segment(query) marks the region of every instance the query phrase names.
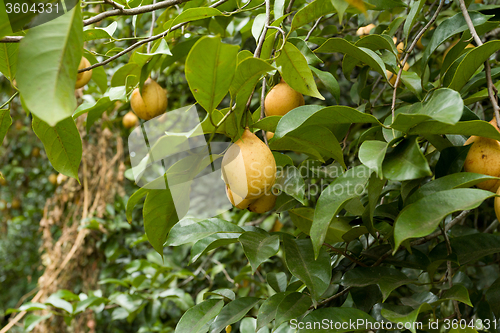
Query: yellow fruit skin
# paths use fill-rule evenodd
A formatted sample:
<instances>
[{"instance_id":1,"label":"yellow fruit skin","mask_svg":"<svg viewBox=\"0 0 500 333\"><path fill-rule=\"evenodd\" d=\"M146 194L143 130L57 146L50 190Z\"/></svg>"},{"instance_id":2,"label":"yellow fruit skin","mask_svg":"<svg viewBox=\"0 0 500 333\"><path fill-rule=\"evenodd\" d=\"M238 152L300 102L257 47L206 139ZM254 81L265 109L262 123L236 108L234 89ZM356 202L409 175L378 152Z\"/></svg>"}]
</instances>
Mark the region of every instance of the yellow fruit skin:
<instances>
[{"instance_id":1,"label":"yellow fruit skin","mask_svg":"<svg viewBox=\"0 0 500 333\"><path fill-rule=\"evenodd\" d=\"M266 132L266 137L268 141L270 140L274 137L274 133L272 132Z\"/></svg>"},{"instance_id":2,"label":"yellow fruit skin","mask_svg":"<svg viewBox=\"0 0 500 333\"><path fill-rule=\"evenodd\" d=\"M372 29L376 27L375 24L369 24L369 25L362 27L361 27L356 31L356 35L359 36L368 35Z\"/></svg>"},{"instance_id":3,"label":"yellow fruit skin","mask_svg":"<svg viewBox=\"0 0 500 333\"><path fill-rule=\"evenodd\" d=\"M389 79L389 83L394 86L396 82L397 76L398 75L395 75L391 72L388 70L386 70L387 76ZM410 67L408 63L405 63L404 67L403 68L404 71L407 71Z\"/></svg>"},{"instance_id":4,"label":"yellow fruit skin","mask_svg":"<svg viewBox=\"0 0 500 333\"><path fill-rule=\"evenodd\" d=\"M423 44L422 43L422 37L420 37L416 44L417 48L421 50L423 50L425 48Z\"/></svg>"},{"instance_id":5,"label":"yellow fruit skin","mask_svg":"<svg viewBox=\"0 0 500 333\"><path fill-rule=\"evenodd\" d=\"M228 198L232 205L239 209L245 209L254 201L249 199L244 199L234 193L226 186L226 194Z\"/></svg>"},{"instance_id":6,"label":"yellow fruit skin","mask_svg":"<svg viewBox=\"0 0 500 333\"><path fill-rule=\"evenodd\" d=\"M77 74L77 80L75 85L75 89L81 88L82 87L86 85L90 80L92 76L92 70L91 70L83 72ZM84 57L83 56L79 65L78 70L80 70L88 67L91 65L89 61Z\"/></svg>"},{"instance_id":7,"label":"yellow fruit skin","mask_svg":"<svg viewBox=\"0 0 500 333\"><path fill-rule=\"evenodd\" d=\"M123 117L122 122L123 126L128 129L132 128L136 126L138 122L138 118L133 112L129 112Z\"/></svg>"},{"instance_id":8,"label":"yellow fruit skin","mask_svg":"<svg viewBox=\"0 0 500 333\"><path fill-rule=\"evenodd\" d=\"M494 202L494 208L496 216L498 221L500 221L500 197L495 197ZM500 186L496 193L498 195L500 195Z\"/></svg>"},{"instance_id":9,"label":"yellow fruit skin","mask_svg":"<svg viewBox=\"0 0 500 333\"><path fill-rule=\"evenodd\" d=\"M254 134L246 128L241 138L229 147L222 160L221 165L222 175L226 184L233 193L245 199L255 199L264 195L274 185L276 174L276 165L273 154L265 144Z\"/></svg>"},{"instance_id":10,"label":"yellow fruit skin","mask_svg":"<svg viewBox=\"0 0 500 333\"><path fill-rule=\"evenodd\" d=\"M48 178L49 182L54 185L57 185L57 175L55 174L51 174Z\"/></svg>"},{"instance_id":11,"label":"yellow fruit skin","mask_svg":"<svg viewBox=\"0 0 500 333\"><path fill-rule=\"evenodd\" d=\"M142 95L137 87L132 93L130 100L132 109L138 117L144 120L149 120L162 114L166 111L168 104L167 91L149 77L145 82L143 88Z\"/></svg>"},{"instance_id":12,"label":"yellow fruit skin","mask_svg":"<svg viewBox=\"0 0 500 333\"><path fill-rule=\"evenodd\" d=\"M266 116L282 116L290 111L295 108L301 106L305 104L304 99L302 94L296 91L292 88L285 82L281 82L272 88L265 98L265 112Z\"/></svg>"},{"instance_id":13,"label":"yellow fruit skin","mask_svg":"<svg viewBox=\"0 0 500 333\"><path fill-rule=\"evenodd\" d=\"M277 197L274 194L270 193L266 193L265 195L259 198L253 202L248 206L248 210L252 212L262 214L267 212L271 210L275 207Z\"/></svg>"},{"instance_id":14,"label":"yellow fruit skin","mask_svg":"<svg viewBox=\"0 0 500 333\"><path fill-rule=\"evenodd\" d=\"M470 172L488 175L498 177L500 177L500 142L496 140L482 137L472 136L465 142L465 145L472 143L472 145L467 155L464 165L464 169L466 172ZM495 192L500 188L500 180L488 180L477 184L478 188ZM495 118L489 122L497 128Z\"/></svg>"}]
</instances>

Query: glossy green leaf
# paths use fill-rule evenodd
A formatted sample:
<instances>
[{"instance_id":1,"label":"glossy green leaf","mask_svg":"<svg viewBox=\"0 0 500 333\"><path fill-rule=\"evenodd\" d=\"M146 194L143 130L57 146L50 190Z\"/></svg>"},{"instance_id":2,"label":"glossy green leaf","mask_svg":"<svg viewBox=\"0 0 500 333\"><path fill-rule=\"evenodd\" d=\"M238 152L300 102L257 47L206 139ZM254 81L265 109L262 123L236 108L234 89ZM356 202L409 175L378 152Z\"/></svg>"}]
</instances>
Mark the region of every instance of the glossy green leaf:
<instances>
[{"instance_id":1,"label":"glossy green leaf","mask_svg":"<svg viewBox=\"0 0 500 333\"><path fill-rule=\"evenodd\" d=\"M186 219L175 225L170 232L166 245L171 246L177 246L197 241L201 239L216 233L226 232L227 233L242 233L245 231L235 224L216 218L209 219L197 222L192 220Z\"/></svg>"},{"instance_id":2,"label":"glossy green leaf","mask_svg":"<svg viewBox=\"0 0 500 333\"><path fill-rule=\"evenodd\" d=\"M495 195L491 192L477 189L452 189L434 193L427 196L404 208L399 215L395 223L394 233L395 249L406 239L427 236L435 230L444 217L454 212L476 208L486 199Z\"/></svg>"},{"instance_id":3,"label":"glossy green leaf","mask_svg":"<svg viewBox=\"0 0 500 333\"><path fill-rule=\"evenodd\" d=\"M359 158L362 163L369 168L375 171L378 177L383 178L382 167L382 163L384 159L387 148L387 143L382 141L371 140L367 140L362 143L359 149Z\"/></svg>"},{"instance_id":4,"label":"glossy green leaf","mask_svg":"<svg viewBox=\"0 0 500 333\"><path fill-rule=\"evenodd\" d=\"M301 293L295 292L286 296L279 304L276 312L275 327L279 327L282 323L299 317L306 313L312 304L311 296Z\"/></svg>"},{"instance_id":5,"label":"glossy green leaf","mask_svg":"<svg viewBox=\"0 0 500 333\"><path fill-rule=\"evenodd\" d=\"M239 240L243 247L243 249L251 265L253 274L261 264L268 259L273 256L278 252L280 243L278 235L271 236L267 234L260 233L251 231L248 231L240 235Z\"/></svg>"},{"instance_id":6,"label":"glossy green leaf","mask_svg":"<svg viewBox=\"0 0 500 333\"><path fill-rule=\"evenodd\" d=\"M211 321L218 315L224 306L224 302L222 300L210 299L198 304L191 308L186 311L179 321L175 329L176 333L192 332L193 333L204 333L208 332Z\"/></svg>"},{"instance_id":7,"label":"glossy green leaf","mask_svg":"<svg viewBox=\"0 0 500 333\"><path fill-rule=\"evenodd\" d=\"M480 233L457 237L450 238L450 242L452 249L452 253L456 255L460 265L464 265L468 263L474 262L486 256L496 253L500 253L500 236L496 235ZM447 258L447 252L446 243L443 242L434 247L429 256L433 261ZM467 191L473 191L475 190L469 189Z\"/></svg>"},{"instance_id":8,"label":"glossy green leaf","mask_svg":"<svg viewBox=\"0 0 500 333\"><path fill-rule=\"evenodd\" d=\"M0 109L0 144L4 142L3 141L6 135L9 128L12 124L12 119L10 115L10 110L8 109Z\"/></svg>"},{"instance_id":9,"label":"glossy green leaf","mask_svg":"<svg viewBox=\"0 0 500 333\"><path fill-rule=\"evenodd\" d=\"M5 36L12 34L12 29L10 24L9 17L7 14L5 6L4 1L0 1L0 38L2 38Z\"/></svg>"},{"instance_id":10,"label":"glossy green leaf","mask_svg":"<svg viewBox=\"0 0 500 333\"><path fill-rule=\"evenodd\" d=\"M440 301L443 300L454 300L468 305L473 308L473 306L470 300L469 293L466 287L460 284L455 284L449 289L444 292L441 297Z\"/></svg>"},{"instance_id":11,"label":"glossy green leaf","mask_svg":"<svg viewBox=\"0 0 500 333\"><path fill-rule=\"evenodd\" d=\"M310 66L311 69L314 75L317 76L324 85L326 88L332 95L339 104L340 102L340 87L337 80L335 78L330 72L322 71L314 67Z\"/></svg>"},{"instance_id":12,"label":"glossy green leaf","mask_svg":"<svg viewBox=\"0 0 500 333\"><path fill-rule=\"evenodd\" d=\"M276 318L276 314L279 306L286 296L290 294L290 292L278 292L277 294L273 295L266 300L259 309L257 317L257 330L265 326L271 322Z\"/></svg>"},{"instance_id":13,"label":"glossy green leaf","mask_svg":"<svg viewBox=\"0 0 500 333\"><path fill-rule=\"evenodd\" d=\"M321 53L333 53L337 52L341 53L346 54L366 64L379 73L387 80L386 68L381 58L376 53L369 49L363 47L359 47L344 39L338 37L334 37L329 39L314 52Z\"/></svg>"},{"instance_id":14,"label":"glossy green leaf","mask_svg":"<svg viewBox=\"0 0 500 333\"><path fill-rule=\"evenodd\" d=\"M54 126L59 122L72 115L73 111L76 107L76 100L74 92L78 66L82 57L83 41L83 27L81 11L78 5L68 13L34 28L30 29L19 45L18 63L24 65L18 68L16 78L20 92L28 109L37 117L49 125Z\"/></svg>"},{"instance_id":15,"label":"glossy green leaf","mask_svg":"<svg viewBox=\"0 0 500 333\"><path fill-rule=\"evenodd\" d=\"M220 37L203 37L192 47L186 60L185 73L189 86L194 96L198 102L207 112L211 113L227 94L236 69L236 59L239 47L234 45L223 44Z\"/></svg>"},{"instance_id":16,"label":"glossy green leaf","mask_svg":"<svg viewBox=\"0 0 500 333\"><path fill-rule=\"evenodd\" d=\"M282 272L274 273L275 272L271 272L267 274L266 279L267 282L275 292L280 293L278 292L283 292L286 290L287 284L287 278L286 273Z\"/></svg>"},{"instance_id":17,"label":"glossy green leaf","mask_svg":"<svg viewBox=\"0 0 500 333\"><path fill-rule=\"evenodd\" d=\"M460 91L465 84L467 84L476 71L489 57L500 49L500 41L489 41L480 46L476 47L469 52L465 56L460 62L454 71L449 70L443 80L448 87L457 91Z\"/></svg>"},{"instance_id":18,"label":"glossy green leaf","mask_svg":"<svg viewBox=\"0 0 500 333\"><path fill-rule=\"evenodd\" d=\"M304 7L298 11L294 16L292 23L291 29L292 31L304 25L312 22L316 20L320 17L333 12L334 8L330 0L315 0Z\"/></svg>"},{"instance_id":19,"label":"glossy green leaf","mask_svg":"<svg viewBox=\"0 0 500 333\"><path fill-rule=\"evenodd\" d=\"M420 305L419 304L418 308L408 313L399 313L403 311L396 312L383 308L381 311L381 315L387 319L394 323L400 323L407 326L402 327L409 327L409 330L413 333L417 333L416 328L417 326L413 323L417 322L418 316L421 312L432 311L432 307L426 303L424 303Z\"/></svg>"},{"instance_id":20,"label":"glossy green leaf","mask_svg":"<svg viewBox=\"0 0 500 333\"><path fill-rule=\"evenodd\" d=\"M261 299L254 297L243 297L235 300L227 304L220 312L217 316L214 321L210 326L210 333L220 333L226 326L237 322L243 318Z\"/></svg>"},{"instance_id":21,"label":"glossy green leaf","mask_svg":"<svg viewBox=\"0 0 500 333\"><path fill-rule=\"evenodd\" d=\"M431 98L425 104L415 104L410 108L405 108L406 112L398 113L394 122L390 127L403 132L407 132L410 128L427 120L433 120L452 125L457 123L460 119L463 113L464 105L459 93L453 90L446 88L442 88L435 91Z\"/></svg>"},{"instance_id":22,"label":"glossy green leaf","mask_svg":"<svg viewBox=\"0 0 500 333\"><path fill-rule=\"evenodd\" d=\"M305 283L312 297L314 302L318 301L320 297L326 290L330 284L332 274L329 255L325 250L320 248L319 254L315 258L311 241L310 239L296 239L289 237L284 237L283 242L286 264L291 274Z\"/></svg>"},{"instance_id":23,"label":"glossy green leaf","mask_svg":"<svg viewBox=\"0 0 500 333\"><path fill-rule=\"evenodd\" d=\"M384 177L390 180L394 180L401 181L415 179L432 175L430 168L427 161L419 147L416 136L404 140L397 145L393 150L386 155L382 165Z\"/></svg>"},{"instance_id":24,"label":"glossy green leaf","mask_svg":"<svg viewBox=\"0 0 500 333\"><path fill-rule=\"evenodd\" d=\"M432 134L458 134L468 136L475 135L493 139L500 140L500 133L496 130L494 126L485 121L477 120L470 121L463 121L459 122L454 125L445 124L440 122L428 121L417 125L410 130L409 134L421 135Z\"/></svg>"},{"instance_id":25,"label":"glossy green leaf","mask_svg":"<svg viewBox=\"0 0 500 333\"><path fill-rule=\"evenodd\" d=\"M253 124L252 127L255 128L261 129L267 131L274 132L278 123L281 118L281 116L267 116Z\"/></svg>"},{"instance_id":26,"label":"glossy green leaf","mask_svg":"<svg viewBox=\"0 0 500 333\"><path fill-rule=\"evenodd\" d=\"M488 289L486 293L485 292L486 299L492 311L497 317L500 316L500 302L497 301L500 299L500 278L498 278Z\"/></svg>"},{"instance_id":27,"label":"glossy green leaf","mask_svg":"<svg viewBox=\"0 0 500 333\"><path fill-rule=\"evenodd\" d=\"M104 28L97 27L93 29L88 29L83 32L84 41L94 40L101 39L111 39L118 25L116 21L111 23L108 27Z\"/></svg>"},{"instance_id":28,"label":"glossy green leaf","mask_svg":"<svg viewBox=\"0 0 500 333\"><path fill-rule=\"evenodd\" d=\"M457 13L457 14L447 19L437 26L433 34L431 39L425 49L422 57L421 64L421 68L425 68L428 62L430 57L439 46L449 38L454 35L469 29L462 13ZM475 11L470 11L469 13L472 23L476 27L486 22L491 16L487 16Z\"/></svg>"},{"instance_id":29,"label":"glossy green leaf","mask_svg":"<svg viewBox=\"0 0 500 333\"><path fill-rule=\"evenodd\" d=\"M314 209L306 207L302 207L289 210L290 217L295 226L301 231L307 235L310 235L310 230L313 223L314 215ZM333 217L329 225L325 238L325 242L332 244L338 242L343 242L342 236L348 231L352 228L347 221L341 218L337 217Z\"/></svg>"},{"instance_id":30,"label":"glossy green leaf","mask_svg":"<svg viewBox=\"0 0 500 333\"><path fill-rule=\"evenodd\" d=\"M0 72L7 78L12 81L15 77L17 69L18 58L19 44L15 43L0 43Z\"/></svg>"},{"instance_id":31,"label":"glossy green leaf","mask_svg":"<svg viewBox=\"0 0 500 333\"><path fill-rule=\"evenodd\" d=\"M144 228L149 241L153 247L159 254L163 256L163 245L167 239L167 235L174 225L179 221L170 189L166 189L158 190L149 190L145 201L143 210Z\"/></svg>"},{"instance_id":32,"label":"glossy green leaf","mask_svg":"<svg viewBox=\"0 0 500 333\"><path fill-rule=\"evenodd\" d=\"M304 328L299 329L297 333L325 333L325 329L318 327L317 323L321 323L326 319L328 323L328 326L333 328L326 330L330 333L359 332L367 331L363 325L351 327L348 324L346 327L345 323L356 322L358 321L376 323L375 319L365 312L358 309L347 307L329 307L316 310L307 315L301 322Z\"/></svg>"},{"instance_id":33,"label":"glossy green leaf","mask_svg":"<svg viewBox=\"0 0 500 333\"><path fill-rule=\"evenodd\" d=\"M276 60L276 64L281 75L286 82L288 84L295 90L305 95L315 97L324 101L324 97L319 93L311 71L304 56L297 47L287 41L279 56Z\"/></svg>"},{"instance_id":34,"label":"glossy green leaf","mask_svg":"<svg viewBox=\"0 0 500 333\"><path fill-rule=\"evenodd\" d=\"M288 133L300 127L311 126L324 126L329 128L333 125L338 124L365 123L372 123L381 125L381 123L373 116L371 114L363 113L353 108L345 106L337 106L323 107L316 105L305 105L297 108L289 112L281 118L276 129L275 136L277 138L283 137Z\"/></svg>"},{"instance_id":35,"label":"glossy green leaf","mask_svg":"<svg viewBox=\"0 0 500 333\"><path fill-rule=\"evenodd\" d=\"M370 176L370 171L366 166L361 165L350 169L334 181L321 193L316 206L313 223L311 227L310 233L314 249L315 256L317 257L324 241L325 241L329 226L332 220L350 199L360 196L364 192L366 184Z\"/></svg>"},{"instance_id":36,"label":"glossy green leaf","mask_svg":"<svg viewBox=\"0 0 500 333\"><path fill-rule=\"evenodd\" d=\"M40 323L52 317L52 314L48 314L46 315L40 316L33 314L28 314L25 319L24 322L24 331L26 332L30 332Z\"/></svg>"},{"instance_id":37,"label":"glossy green leaf","mask_svg":"<svg viewBox=\"0 0 500 333\"><path fill-rule=\"evenodd\" d=\"M403 285L415 282L400 271L396 269L387 267L357 267L349 271L344 274L341 284L348 287L364 287L370 285L377 284L382 292L383 300L385 301L392 291Z\"/></svg>"},{"instance_id":38,"label":"glossy green leaf","mask_svg":"<svg viewBox=\"0 0 500 333\"><path fill-rule=\"evenodd\" d=\"M422 9L426 2L425 0L417 0L412 2L410 6L410 10L404 24L403 31L405 37L408 42L408 40L410 32L414 25L418 17L421 13Z\"/></svg>"},{"instance_id":39,"label":"glossy green leaf","mask_svg":"<svg viewBox=\"0 0 500 333\"><path fill-rule=\"evenodd\" d=\"M313 52L308 45L307 42L300 38L296 37L292 37L287 39L287 41L293 44L304 56L311 70L313 70L314 66L318 65L323 63L323 61L319 58Z\"/></svg>"},{"instance_id":40,"label":"glossy green leaf","mask_svg":"<svg viewBox=\"0 0 500 333\"><path fill-rule=\"evenodd\" d=\"M185 10L173 20L171 22L167 22L164 27L166 30L178 24L186 22L198 20L203 19L210 17L219 16L223 14L217 9L209 7L200 7L198 8L189 8Z\"/></svg>"},{"instance_id":41,"label":"glossy green leaf","mask_svg":"<svg viewBox=\"0 0 500 333\"><path fill-rule=\"evenodd\" d=\"M251 92L257 83L265 73L275 70L275 68L262 59L250 57L245 59L238 64L234 78L229 88L231 95L235 98L238 93L243 92L247 94L251 93Z\"/></svg>"},{"instance_id":42,"label":"glossy green leaf","mask_svg":"<svg viewBox=\"0 0 500 333\"><path fill-rule=\"evenodd\" d=\"M73 119L70 117L58 122L54 128L35 116L32 123L34 132L43 143L48 158L55 170L67 176L72 177L78 180L78 172L82 156L82 143L79 132Z\"/></svg>"},{"instance_id":43,"label":"glossy green leaf","mask_svg":"<svg viewBox=\"0 0 500 333\"><path fill-rule=\"evenodd\" d=\"M190 262L194 262L198 260L201 256L214 249L231 244L238 242L238 238L239 234L233 233L218 233L206 237L197 241L191 249L191 255Z\"/></svg>"},{"instance_id":44,"label":"glossy green leaf","mask_svg":"<svg viewBox=\"0 0 500 333\"><path fill-rule=\"evenodd\" d=\"M408 200L407 203L410 204L431 194L439 191L448 190L456 188L466 188L471 187L483 181L491 179L498 179L495 177L473 173L463 172L459 172L442 177L429 182L425 184L413 193Z\"/></svg>"}]
</instances>

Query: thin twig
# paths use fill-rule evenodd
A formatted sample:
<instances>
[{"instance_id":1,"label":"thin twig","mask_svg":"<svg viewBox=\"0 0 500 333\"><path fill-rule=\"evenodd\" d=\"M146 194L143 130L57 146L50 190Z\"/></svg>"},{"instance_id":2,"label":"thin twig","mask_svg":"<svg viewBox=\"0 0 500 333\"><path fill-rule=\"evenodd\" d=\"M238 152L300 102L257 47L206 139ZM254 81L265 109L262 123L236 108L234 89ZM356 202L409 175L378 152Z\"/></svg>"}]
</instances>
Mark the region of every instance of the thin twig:
<instances>
[{"instance_id":1,"label":"thin twig","mask_svg":"<svg viewBox=\"0 0 500 333\"><path fill-rule=\"evenodd\" d=\"M333 251L337 253L342 255L351 261L363 267L367 267L367 265L353 257L349 255L345 252L336 248L331 245L327 243L323 243L323 245L327 246L329 248Z\"/></svg>"},{"instance_id":2,"label":"thin twig","mask_svg":"<svg viewBox=\"0 0 500 333\"><path fill-rule=\"evenodd\" d=\"M261 53L262 49L266 36L268 28L270 24L270 0L266 0L266 19L261 35L259 39L258 44L254 53L254 58L259 58Z\"/></svg>"},{"instance_id":3,"label":"thin twig","mask_svg":"<svg viewBox=\"0 0 500 333\"><path fill-rule=\"evenodd\" d=\"M0 106L0 109L4 108L7 104L8 105L19 93L17 90L16 93L13 94L5 103Z\"/></svg>"},{"instance_id":4,"label":"thin twig","mask_svg":"<svg viewBox=\"0 0 500 333\"><path fill-rule=\"evenodd\" d=\"M258 119L263 119L265 116L265 103L266 83L266 77L264 77L262 81L261 100L261 109L260 118ZM266 145L269 146L267 138L266 133L263 129L262 132L263 139Z\"/></svg>"},{"instance_id":5,"label":"thin twig","mask_svg":"<svg viewBox=\"0 0 500 333\"><path fill-rule=\"evenodd\" d=\"M305 39L303 40L307 42L309 39L313 31L316 29L320 22L323 17L324 16L322 16L318 18L308 33Z\"/></svg>"},{"instance_id":6,"label":"thin twig","mask_svg":"<svg viewBox=\"0 0 500 333\"><path fill-rule=\"evenodd\" d=\"M340 297L348 292L351 288L352 287L348 287L343 290L332 296L324 300L319 303L318 304L318 305L322 305L326 304L331 301L335 299ZM312 306L308 309L314 309L314 306Z\"/></svg>"},{"instance_id":7,"label":"thin twig","mask_svg":"<svg viewBox=\"0 0 500 333\"><path fill-rule=\"evenodd\" d=\"M108 4L113 6L115 8L121 10L119 11L123 11L125 9L124 6L121 5L112 0L104 0L104 2Z\"/></svg>"},{"instance_id":8,"label":"thin twig","mask_svg":"<svg viewBox=\"0 0 500 333\"><path fill-rule=\"evenodd\" d=\"M152 14L151 24L150 31L150 35L152 38L154 31L155 19L156 19L155 15L155 11L153 9ZM147 53L149 54L151 50L151 42L148 42L147 47ZM153 0L153 5L156 4L156 0Z\"/></svg>"},{"instance_id":9,"label":"thin twig","mask_svg":"<svg viewBox=\"0 0 500 333\"><path fill-rule=\"evenodd\" d=\"M500 128L500 111L495 91L496 89L493 84L491 74L491 68L488 60L486 60L484 64L485 66L485 71L487 82L488 95L491 102L498 127ZM470 32L474 39L477 45L480 46L484 44L476 31L465 4L464 0L459 0L460 7Z\"/></svg>"}]
</instances>

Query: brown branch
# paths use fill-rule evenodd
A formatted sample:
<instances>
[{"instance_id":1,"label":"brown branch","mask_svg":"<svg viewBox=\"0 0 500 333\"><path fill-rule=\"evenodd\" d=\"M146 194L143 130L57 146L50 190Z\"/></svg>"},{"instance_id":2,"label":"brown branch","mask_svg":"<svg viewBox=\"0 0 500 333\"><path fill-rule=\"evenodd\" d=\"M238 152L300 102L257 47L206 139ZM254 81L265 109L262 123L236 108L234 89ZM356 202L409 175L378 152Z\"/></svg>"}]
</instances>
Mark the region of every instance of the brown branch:
<instances>
[{"instance_id":1,"label":"brown branch","mask_svg":"<svg viewBox=\"0 0 500 333\"><path fill-rule=\"evenodd\" d=\"M348 287L346 288L340 292L322 301L323 302L318 303L318 305L322 305L326 304L331 301L339 297L340 297L349 291L350 291L351 287ZM310 310L314 309L314 306L312 306L308 309Z\"/></svg>"},{"instance_id":2,"label":"brown branch","mask_svg":"<svg viewBox=\"0 0 500 333\"><path fill-rule=\"evenodd\" d=\"M491 74L491 68L488 60L486 60L484 64L485 66L485 71L487 82L488 95L493 107L494 113L496 119L497 125L500 129L500 116L499 107L495 91L496 89L493 84ZM476 31L465 4L464 0L459 0L460 7L470 32L474 39L478 46L484 45L481 39L478 35Z\"/></svg>"}]
</instances>

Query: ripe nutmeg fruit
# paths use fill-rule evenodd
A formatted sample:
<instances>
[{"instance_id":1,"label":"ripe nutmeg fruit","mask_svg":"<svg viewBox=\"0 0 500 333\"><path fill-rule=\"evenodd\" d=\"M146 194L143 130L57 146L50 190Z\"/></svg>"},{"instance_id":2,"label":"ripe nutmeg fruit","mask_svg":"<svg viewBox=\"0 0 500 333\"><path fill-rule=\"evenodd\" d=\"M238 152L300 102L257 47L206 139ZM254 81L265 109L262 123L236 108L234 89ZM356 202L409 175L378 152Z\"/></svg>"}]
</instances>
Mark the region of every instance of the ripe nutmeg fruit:
<instances>
[{"instance_id":1,"label":"ripe nutmeg fruit","mask_svg":"<svg viewBox=\"0 0 500 333\"><path fill-rule=\"evenodd\" d=\"M167 91L164 89L156 82L150 78L148 78L143 85L142 94L137 87L132 93L130 99L130 103L133 111L138 117L144 120L149 120L162 114L166 111L168 104Z\"/></svg>"},{"instance_id":2,"label":"ripe nutmeg fruit","mask_svg":"<svg viewBox=\"0 0 500 333\"><path fill-rule=\"evenodd\" d=\"M266 116L282 116L294 109L305 104L304 99L302 94L296 91L292 88L285 82L283 80L279 84L275 85L269 92L266 97L264 103Z\"/></svg>"},{"instance_id":3,"label":"ripe nutmeg fruit","mask_svg":"<svg viewBox=\"0 0 500 333\"><path fill-rule=\"evenodd\" d=\"M464 170L467 172L477 173L496 177L500 177L500 142L496 140L488 138L475 136L471 136L465 143L464 145L472 144L465 159ZM479 189L488 190L496 193L500 187L500 180L487 180L476 185ZM489 122L498 130L495 117Z\"/></svg>"},{"instance_id":4,"label":"ripe nutmeg fruit","mask_svg":"<svg viewBox=\"0 0 500 333\"><path fill-rule=\"evenodd\" d=\"M87 71L83 72L77 74L77 79L75 85L75 89L81 88L82 87L86 85L90 80L92 76L92 70ZM79 70L89 67L91 65L89 61L84 57L82 57L78 69Z\"/></svg>"},{"instance_id":5,"label":"ripe nutmeg fruit","mask_svg":"<svg viewBox=\"0 0 500 333\"><path fill-rule=\"evenodd\" d=\"M233 197L236 195L241 198L240 200L246 199L253 200L258 198L269 192L275 181L276 175L276 165L274 157L270 150L256 135L246 128L241 138L229 147L222 160L221 165L222 174L224 181L228 188L228 197L231 192ZM235 204L239 204L234 199L232 200Z\"/></svg>"},{"instance_id":6,"label":"ripe nutmeg fruit","mask_svg":"<svg viewBox=\"0 0 500 333\"><path fill-rule=\"evenodd\" d=\"M131 111L124 115L124 116L122 120L122 123L125 128L129 129L135 127L138 123L139 122L138 117Z\"/></svg>"}]
</instances>

